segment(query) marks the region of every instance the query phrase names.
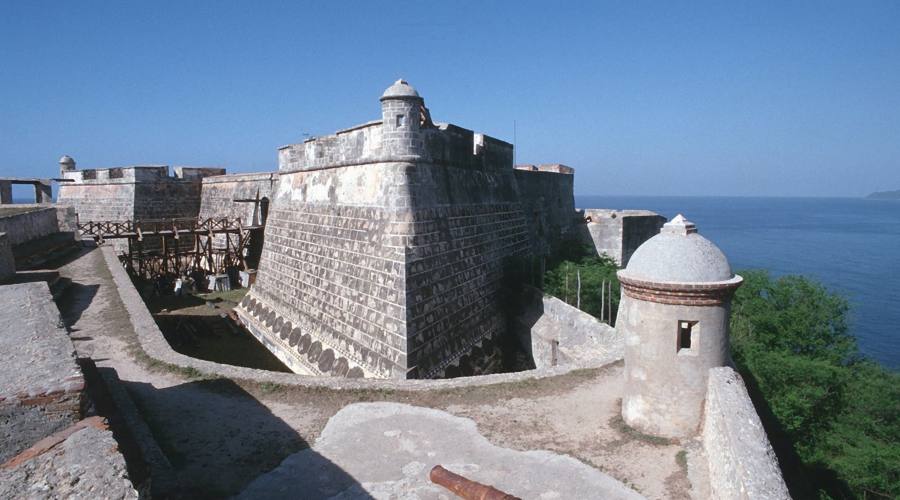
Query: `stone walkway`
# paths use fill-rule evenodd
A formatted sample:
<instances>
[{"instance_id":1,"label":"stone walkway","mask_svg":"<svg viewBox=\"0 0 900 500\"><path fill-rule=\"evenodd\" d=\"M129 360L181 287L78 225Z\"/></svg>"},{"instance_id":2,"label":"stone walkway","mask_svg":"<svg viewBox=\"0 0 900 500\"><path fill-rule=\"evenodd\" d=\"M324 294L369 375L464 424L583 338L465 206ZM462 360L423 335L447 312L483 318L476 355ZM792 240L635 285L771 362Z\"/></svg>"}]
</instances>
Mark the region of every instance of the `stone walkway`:
<instances>
[{"instance_id":1,"label":"stone walkway","mask_svg":"<svg viewBox=\"0 0 900 500\"><path fill-rule=\"evenodd\" d=\"M357 402L390 401L447 411L437 419L451 422L455 415L467 417L478 426L465 439L487 438L484 445L499 453L515 453L493 445L519 450L546 450L571 456L628 485L649 498L691 498L690 481L678 454L686 448L681 444L648 440L627 430L618 421L621 375L621 364L541 380L429 392L369 391L344 391L309 388L281 388L224 379L202 379L188 373L167 371L135 355L136 336L100 251L90 250L60 269L60 274L72 280L72 285L60 299L60 308L80 356L91 356L105 377L118 376L171 467L171 495L214 498L238 494L263 474L275 469L283 460L316 442L331 418L344 407ZM402 462L402 439L384 449L372 448L367 451L381 454L386 468L390 457ZM358 483L380 482L349 462L344 465ZM459 456L452 461L479 464L488 478L492 477L481 455L468 457ZM398 479L403 467L384 479L385 484ZM367 443L358 443L357 448L367 448Z\"/></svg>"}]
</instances>

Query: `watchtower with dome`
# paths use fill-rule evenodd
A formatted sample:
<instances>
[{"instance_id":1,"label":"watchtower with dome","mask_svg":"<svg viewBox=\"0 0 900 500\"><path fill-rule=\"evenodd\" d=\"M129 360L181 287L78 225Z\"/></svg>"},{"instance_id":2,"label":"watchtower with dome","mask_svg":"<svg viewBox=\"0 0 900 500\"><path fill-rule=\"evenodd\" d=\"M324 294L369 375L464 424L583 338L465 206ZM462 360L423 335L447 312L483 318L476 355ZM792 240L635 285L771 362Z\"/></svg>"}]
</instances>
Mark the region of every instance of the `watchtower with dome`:
<instances>
[{"instance_id":1,"label":"watchtower with dome","mask_svg":"<svg viewBox=\"0 0 900 500\"><path fill-rule=\"evenodd\" d=\"M650 434L666 437L683 437L696 433L702 417L709 370L731 363L728 332L730 304L734 291L742 282L742 277L734 274L726 257L717 246L699 234L695 224L679 215L664 225L659 234L642 244L633 254L626 268L618 273L623 290L616 327L622 330L625 341L625 386L622 404L622 415L626 424Z\"/></svg>"}]
</instances>

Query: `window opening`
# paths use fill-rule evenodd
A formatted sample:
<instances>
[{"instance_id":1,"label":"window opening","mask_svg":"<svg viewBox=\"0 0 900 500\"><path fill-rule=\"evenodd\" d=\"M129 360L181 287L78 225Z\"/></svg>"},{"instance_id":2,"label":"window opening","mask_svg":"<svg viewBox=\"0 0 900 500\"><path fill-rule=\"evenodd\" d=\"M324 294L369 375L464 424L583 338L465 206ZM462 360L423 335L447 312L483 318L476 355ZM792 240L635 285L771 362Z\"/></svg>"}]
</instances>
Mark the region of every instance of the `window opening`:
<instances>
[{"instance_id":1,"label":"window opening","mask_svg":"<svg viewBox=\"0 0 900 500\"><path fill-rule=\"evenodd\" d=\"M696 321L690 321L680 320L678 323L678 330L677 347L679 351L683 349L691 349L695 340L694 337Z\"/></svg>"}]
</instances>

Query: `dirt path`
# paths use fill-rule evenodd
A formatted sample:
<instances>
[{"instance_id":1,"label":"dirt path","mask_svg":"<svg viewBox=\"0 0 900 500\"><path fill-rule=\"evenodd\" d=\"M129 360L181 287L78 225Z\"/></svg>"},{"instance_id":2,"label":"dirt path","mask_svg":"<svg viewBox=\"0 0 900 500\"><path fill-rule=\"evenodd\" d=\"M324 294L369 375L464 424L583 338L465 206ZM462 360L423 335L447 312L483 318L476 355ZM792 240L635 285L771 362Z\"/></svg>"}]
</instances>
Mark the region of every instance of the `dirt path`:
<instances>
[{"instance_id":1,"label":"dirt path","mask_svg":"<svg viewBox=\"0 0 900 500\"><path fill-rule=\"evenodd\" d=\"M60 300L60 309L71 330L78 355L92 357L100 369L115 370L174 469L182 495L193 497L219 497L237 494L250 480L273 468L287 456L313 443L331 416L348 403L363 401L394 401L442 409L474 420L485 437L498 445L521 450L542 449L569 454L605 472L651 498L689 498L687 477L677 457L683 446L643 437L624 427L618 417L622 380L620 364L543 380L473 388L418 393L275 388L220 379L192 379L151 366L132 355L136 337L101 253L93 249L60 269L61 274L73 283Z\"/></svg>"}]
</instances>

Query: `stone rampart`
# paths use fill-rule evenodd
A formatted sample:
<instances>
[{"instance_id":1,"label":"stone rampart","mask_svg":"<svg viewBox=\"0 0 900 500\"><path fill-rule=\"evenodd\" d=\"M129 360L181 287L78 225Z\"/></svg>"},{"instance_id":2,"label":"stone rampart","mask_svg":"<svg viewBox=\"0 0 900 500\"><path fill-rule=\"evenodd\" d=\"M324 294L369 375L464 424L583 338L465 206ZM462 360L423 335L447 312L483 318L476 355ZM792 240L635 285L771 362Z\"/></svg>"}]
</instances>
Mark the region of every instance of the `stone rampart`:
<instances>
[{"instance_id":1,"label":"stone rampart","mask_svg":"<svg viewBox=\"0 0 900 500\"><path fill-rule=\"evenodd\" d=\"M17 205L7 205L0 208L0 231L7 234L9 245L13 247L56 233L60 231L59 210L50 204L21 206ZM64 226L67 221L63 221Z\"/></svg>"},{"instance_id":2,"label":"stone rampart","mask_svg":"<svg viewBox=\"0 0 900 500\"><path fill-rule=\"evenodd\" d=\"M702 435L704 449L708 459L710 488L713 498L725 500L773 499L789 499L790 495L784 481L774 452L740 375L727 366L709 370L708 389Z\"/></svg>"},{"instance_id":3,"label":"stone rampart","mask_svg":"<svg viewBox=\"0 0 900 500\"><path fill-rule=\"evenodd\" d=\"M573 198L574 180L573 170L567 167L568 171L561 173L536 169L526 169L519 166L513 171L518 189L523 211L528 222L528 229L533 254L546 255L550 253L554 244L571 235L578 222Z\"/></svg>"},{"instance_id":4,"label":"stone rampart","mask_svg":"<svg viewBox=\"0 0 900 500\"><path fill-rule=\"evenodd\" d=\"M204 176L224 174L224 169L185 167L175 167L175 176L170 176L168 166L136 166L64 172L64 177L73 181L60 183L58 203L75 207L80 222L95 221L116 221L179 218L196 218L199 214L201 181Z\"/></svg>"},{"instance_id":5,"label":"stone rampart","mask_svg":"<svg viewBox=\"0 0 900 500\"><path fill-rule=\"evenodd\" d=\"M194 219L199 216L201 200L201 181L205 176L225 174L225 170L217 168L176 167L172 176L167 166L134 166L98 169L73 170L63 172L63 177L72 181L60 183L58 204L72 207L76 211L78 222L123 221L185 218ZM149 237L143 244L145 250L159 249L159 241ZM119 250L126 250L127 240L119 239L112 243Z\"/></svg>"},{"instance_id":6,"label":"stone rampart","mask_svg":"<svg viewBox=\"0 0 900 500\"><path fill-rule=\"evenodd\" d=\"M537 232L532 235L513 165L512 144L449 124L433 124L421 98L404 82L398 82L381 97L383 119L279 149L279 179L267 221L257 281L237 311L250 330L284 362L298 373L386 378L433 378L443 376L448 368L493 352L498 338L506 332L507 318L500 297L507 262L535 251ZM529 190L549 193L558 206L545 218L569 220L562 212L573 213L570 175L543 172L549 185L539 186L539 178L529 184ZM566 225L548 219L547 226Z\"/></svg>"},{"instance_id":7,"label":"stone rampart","mask_svg":"<svg viewBox=\"0 0 900 500\"><path fill-rule=\"evenodd\" d=\"M62 326L59 312L45 281L0 286L0 321L5 327L0 337L0 464L39 440L72 424L82 417L85 399L84 382L81 371L76 363L74 349L66 331Z\"/></svg>"},{"instance_id":8,"label":"stone rampart","mask_svg":"<svg viewBox=\"0 0 900 500\"><path fill-rule=\"evenodd\" d=\"M244 226L257 225L263 222L261 210L263 204L267 205L272 200L278 177L277 173L267 173L234 174L205 177L202 181L200 215L200 219L225 217L232 218L240 218ZM261 200L259 205L255 202L249 200Z\"/></svg>"},{"instance_id":9,"label":"stone rampart","mask_svg":"<svg viewBox=\"0 0 900 500\"><path fill-rule=\"evenodd\" d=\"M266 343L280 345L287 363L301 373L362 375L380 377L432 376L466 353L505 330L498 297L504 258L527 251L527 234L511 172L468 171L425 164L387 163L281 174L275 200L269 214L257 284L251 290L244 315L251 330L268 337Z\"/></svg>"},{"instance_id":10,"label":"stone rampart","mask_svg":"<svg viewBox=\"0 0 900 500\"><path fill-rule=\"evenodd\" d=\"M525 287L521 299L523 311L516 319L516 333L522 348L531 354L536 368L540 369L555 366L582 366L593 363L605 364L621 359L624 354L624 338L613 328L590 315L554 297L545 294L537 288Z\"/></svg>"},{"instance_id":11,"label":"stone rampart","mask_svg":"<svg viewBox=\"0 0 900 500\"><path fill-rule=\"evenodd\" d=\"M598 255L605 254L614 259L619 266L624 267L636 249L644 242L659 232L666 219L652 211L638 210L585 209L582 217L589 220L581 230L580 235L583 242L592 246Z\"/></svg>"}]
</instances>

